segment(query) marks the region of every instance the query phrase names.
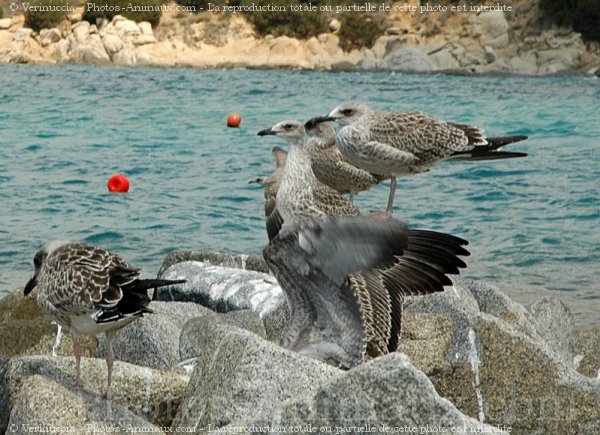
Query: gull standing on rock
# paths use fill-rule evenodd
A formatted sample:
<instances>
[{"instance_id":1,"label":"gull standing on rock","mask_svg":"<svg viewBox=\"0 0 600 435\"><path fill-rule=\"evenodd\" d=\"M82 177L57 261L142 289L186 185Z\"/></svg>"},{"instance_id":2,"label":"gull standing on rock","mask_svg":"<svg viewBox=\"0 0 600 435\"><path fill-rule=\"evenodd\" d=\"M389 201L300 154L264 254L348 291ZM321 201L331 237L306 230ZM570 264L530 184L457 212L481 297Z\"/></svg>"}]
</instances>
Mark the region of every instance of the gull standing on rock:
<instances>
[{"instance_id":1,"label":"gull standing on rock","mask_svg":"<svg viewBox=\"0 0 600 435\"><path fill-rule=\"evenodd\" d=\"M289 148L286 162L280 185L276 197L276 206L286 225L294 226L312 218L323 218L333 216L356 216L361 214L358 208L351 202L347 200L336 190L318 181L312 169L310 156L306 150L305 137L305 127L296 120L287 120L279 123L269 129L261 130L258 136L275 135L288 142Z\"/></svg>"},{"instance_id":2,"label":"gull standing on rock","mask_svg":"<svg viewBox=\"0 0 600 435\"><path fill-rule=\"evenodd\" d=\"M304 124L305 129L308 136L306 148L311 158L312 168L318 180L343 194L350 194L351 201L354 194L368 190L389 177L373 174L357 167L344 160L336 145L336 135L332 122L319 122L319 118L313 118Z\"/></svg>"},{"instance_id":3,"label":"gull standing on rock","mask_svg":"<svg viewBox=\"0 0 600 435\"><path fill-rule=\"evenodd\" d=\"M317 122L337 121L342 127L336 135L337 145L344 159L356 166L373 173L391 177L390 191L386 213L387 217L391 217L398 176L417 173L425 171L443 160L486 160L523 157L528 154L517 152L505 152L499 150L502 146L527 139L524 135L486 138L480 128L467 125L441 121L421 112L392 112L374 111L364 104L351 102L339 105L326 116L316 118Z\"/></svg>"},{"instance_id":4,"label":"gull standing on rock","mask_svg":"<svg viewBox=\"0 0 600 435\"><path fill-rule=\"evenodd\" d=\"M71 333L76 364L76 388L81 390L80 371L80 362L81 352L77 334L94 335L104 332L107 338L107 354L106 359L108 371L106 392L103 397L110 400L112 395L111 388L111 380L114 357L112 344L116 331L146 313L150 313L149 305L148 289L185 282L185 280L139 279L141 269L133 267L118 256L102 249L89 245L64 241L54 241L47 244L34 255L35 273L24 287L24 294L28 295L34 288L38 289L37 301L42 310L63 328Z\"/></svg>"},{"instance_id":5,"label":"gull standing on rock","mask_svg":"<svg viewBox=\"0 0 600 435\"><path fill-rule=\"evenodd\" d=\"M249 182L249 184L256 183L264 186L265 209L266 227L269 240L276 236L279 232L283 224L283 220L279 212L276 208L276 197L282 178L287 157L287 152L279 147L272 147L272 153L275 159L276 168L273 174L267 177L260 177Z\"/></svg>"},{"instance_id":6,"label":"gull standing on rock","mask_svg":"<svg viewBox=\"0 0 600 435\"><path fill-rule=\"evenodd\" d=\"M344 369L351 368L365 361L397 350L401 331L402 304L405 296L426 294L443 291L444 286L453 284L447 274L457 274L466 264L457 256L470 254L464 247L467 241L451 235L429 231L413 230L396 220L383 220L365 216L307 220L303 223L285 229L264 248L263 256L285 294L290 313L290 318L281 346Z\"/></svg>"}]
</instances>

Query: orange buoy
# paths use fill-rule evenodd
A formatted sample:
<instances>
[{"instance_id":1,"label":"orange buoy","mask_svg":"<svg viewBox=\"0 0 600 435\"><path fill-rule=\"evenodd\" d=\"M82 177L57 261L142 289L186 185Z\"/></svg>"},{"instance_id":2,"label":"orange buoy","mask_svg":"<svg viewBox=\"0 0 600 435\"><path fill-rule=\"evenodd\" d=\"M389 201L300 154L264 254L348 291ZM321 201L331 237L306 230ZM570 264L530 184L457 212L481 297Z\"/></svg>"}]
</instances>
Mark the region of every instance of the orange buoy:
<instances>
[{"instance_id":1,"label":"orange buoy","mask_svg":"<svg viewBox=\"0 0 600 435\"><path fill-rule=\"evenodd\" d=\"M111 176L107 184L109 192L116 192L121 193L128 192L130 186L130 182L124 175L120 174L115 175Z\"/></svg>"},{"instance_id":2,"label":"orange buoy","mask_svg":"<svg viewBox=\"0 0 600 435\"><path fill-rule=\"evenodd\" d=\"M240 126L241 122L241 118L239 114L235 113L231 113L228 115L227 122L227 126L230 127L236 128Z\"/></svg>"}]
</instances>

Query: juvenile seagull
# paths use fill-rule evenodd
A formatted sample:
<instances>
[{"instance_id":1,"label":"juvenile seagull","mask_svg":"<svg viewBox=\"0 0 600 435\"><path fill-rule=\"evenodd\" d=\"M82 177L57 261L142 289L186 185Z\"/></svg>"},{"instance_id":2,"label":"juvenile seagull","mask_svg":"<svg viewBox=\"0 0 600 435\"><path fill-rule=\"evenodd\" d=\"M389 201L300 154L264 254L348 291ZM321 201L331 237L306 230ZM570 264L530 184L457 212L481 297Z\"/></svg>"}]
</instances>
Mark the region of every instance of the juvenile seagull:
<instances>
[{"instance_id":1,"label":"juvenile seagull","mask_svg":"<svg viewBox=\"0 0 600 435\"><path fill-rule=\"evenodd\" d=\"M312 168L318 180L343 194L350 194L350 200L356 193L368 190L382 181L389 177L370 173L351 164L344 160L336 145L336 135L332 122L319 122L319 118L313 118L304 124L306 132L309 137L306 144L306 148L311 158Z\"/></svg>"},{"instance_id":2,"label":"juvenile seagull","mask_svg":"<svg viewBox=\"0 0 600 435\"><path fill-rule=\"evenodd\" d=\"M355 216L361 213L351 202L347 200L337 191L318 181L312 169L310 156L306 150L305 141L305 127L297 121L287 120L279 123L269 129L261 130L258 136L275 135L287 141L289 145L289 150L281 182L276 197L276 206L286 225L293 226L313 217L344 216Z\"/></svg>"},{"instance_id":3,"label":"juvenile seagull","mask_svg":"<svg viewBox=\"0 0 600 435\"><path fill-rule=\"evenodd\" d=\"M35 272L24 288L24 294L28 295L34 288L38 288L37 303L46 313L63 328L71 333L76 364L76 388L81 389L80 374L80 362L81 352L77 334L94 335L104 332L107 338L108 349L106 359L108 369L107 388L104 398L111 400L111 380L114 357L112 344L116 331L146 313L152 312L147 307L150 301L146 290L151 288L185 282L184 280L138 279L141 269L135 268L116 255L90 245L60 241L54 241L47 244L34 255Z\"/></svg>"},{"instance_id":4,"label":"juvenile seagull","mask_svg":"<svg viewBox=\"0 0 600 435\"><path fill-rule=\"evenodd\" d=\"M265 209L266 227L269 240L276 236L283 224L283 220L279 212L276 208L276 197L282 178L287 157L287 152L279 147L272 147L272 153L275 159L276 168L273 174L267 177L260 177L248 183L256 183L264 186Z\"/></svg>"},{"instance_id":5,"label":"juvenile seagull","mask_svg":"<svg viewBox=\"0 0 600 435\"><path fill-rule=\"evenodd\" d=\"M397 350L401 331L402 304L405 296L426 294L442 291L445 285L452 285L447 274L456 274L467 265L457 256L470 254L463 246L467 244L465 240L447 234L411 229L395 219L386 221L366 216L325 219L310 219L301 224L284 229L264 248L263 255L285 294L290 312L290 319L281 346L345 369L351 368L365 361Z\"/></svg>"},{"instance_id":6,"label":"juvenile seagull","mask_svg":"<svg viewBox=\"0 0 600 435\"><path fill-rule=\"evenodd\" d=\"M392 112L374 111L362 103L349 102L339 105L326 116L317 118L317 122L337 121L342 127L336 135L337 145L344 159L357 166L372 173L391 177L390 191L386 213L387 217L391 217L398 176L423 172L443 160L486 160L519 157L525 157L525 153L499 151L501 146L527 139L524 135L487 138L478 127L441 121L421 112Z\"/></svg>"}]
</instances>

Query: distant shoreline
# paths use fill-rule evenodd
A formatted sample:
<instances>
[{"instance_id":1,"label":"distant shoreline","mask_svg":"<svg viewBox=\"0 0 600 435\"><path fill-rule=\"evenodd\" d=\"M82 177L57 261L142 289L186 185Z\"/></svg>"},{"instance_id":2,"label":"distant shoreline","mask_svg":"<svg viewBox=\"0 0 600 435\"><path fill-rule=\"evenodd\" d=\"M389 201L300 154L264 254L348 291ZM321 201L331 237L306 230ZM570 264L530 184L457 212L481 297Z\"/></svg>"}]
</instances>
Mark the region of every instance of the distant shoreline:
<instances>
[{"instance_id":1,"label":"distant shoreline","mask_svg":"<svg viewBox=\"0 0 600 435\"><path fill-rule=\"evenodd\" d=\"M344 23L333 18L329 23L329 32L303 40L284 36L259 37L252 26L242 14L163 12L158 26L154 28L149 22L136 22L119 15L108 21L102 18L94 25L82 20L83 7L77 7L59 27L36 31L24 27L25 18L22 14L0 20L0 64L86 64L149 67L164 67L278 69L326 71L353 71L513 76L600 75L600 43L585 42L578 33L562 28L535 29L536 36L517 37L518 30L529 23L531 11L515 6L510 14L502 11L448 13L444 15L428 12L410 20L411 12L390 13L390 27L368 48L343 50L339 32Z\"/></svg>"}]
</instances>

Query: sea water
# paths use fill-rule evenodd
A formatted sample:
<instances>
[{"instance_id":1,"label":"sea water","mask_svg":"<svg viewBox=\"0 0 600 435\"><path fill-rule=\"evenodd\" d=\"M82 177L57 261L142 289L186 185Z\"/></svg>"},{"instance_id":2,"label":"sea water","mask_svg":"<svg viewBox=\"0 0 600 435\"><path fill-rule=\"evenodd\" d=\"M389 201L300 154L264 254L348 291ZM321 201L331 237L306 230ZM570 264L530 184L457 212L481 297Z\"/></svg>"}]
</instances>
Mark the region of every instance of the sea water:
<instances>
[{"instance_id":1,"label":"sea water","mask_svg":"<svg viewBox=\"0 0 600 435\"><path fill-rule=\"evenodd\" d=\"M395 216L416 227L448 232L469 240L470 255L464 277L491 282L519 302L529 303L544 295L555 296L570 306L580 324L600 323L600 79L589 77L483 77L373 73L336 73L268 70L135 69L88 66L26 66L0 65L0 296L23 286L31 274L33 253L47 240L62 239L92 243L121 254L132 263L144 268L144 276L154 276L168 252L180 249L196 249L260 255L267 240L264 222L262 188L247 181L273 172L271 147L286 145L274 137L257 137L256 132L288 117L303 120L325 113L344 100L361 100L376 109L419 110L443 119L483 127L489 135L527 134L529 139L508 148L530 154L527 158L488 162L443 163L429 172L399 180ZM357 196L355 202L364 211L385 209L389 185L384 184ZM124 173L132 184L128 194L109 194L106 185L111 174ZM226 128L226 117L231 111L242 114L241 128Z\"/></svg>"}]
</instances>

